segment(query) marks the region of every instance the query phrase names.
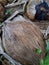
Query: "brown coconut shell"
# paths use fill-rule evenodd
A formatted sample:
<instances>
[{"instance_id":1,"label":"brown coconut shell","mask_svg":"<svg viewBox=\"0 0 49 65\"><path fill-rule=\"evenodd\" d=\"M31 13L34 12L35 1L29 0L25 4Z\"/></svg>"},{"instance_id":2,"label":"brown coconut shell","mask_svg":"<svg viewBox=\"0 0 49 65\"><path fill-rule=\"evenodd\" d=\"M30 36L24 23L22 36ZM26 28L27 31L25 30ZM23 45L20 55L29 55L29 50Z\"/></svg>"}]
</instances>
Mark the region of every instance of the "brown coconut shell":
<instances>
[{"instance_id":1,"label":"brown coconut shell","mask_svg":"<svg viewBox=\"0 0 49 65\"><path fill-rule=\"evenodd\" d=\"M6 25L3 29L3 46L5 50L6 53L11 56L14 60L18 61L24 65L39 65L39 64L40 60L39 62L40 58L43 58L45 54L44 51L45 50L43 36L40 30L37 26L30 22L26 21L17 21L15 22L7 23ZM40 53L42 54L37 54L36 51L39 47L40 48L42 52Z\"/></svg>"},{"instance_id":2,"label":"brown coconut shell","mask_svg":"<svg viewBox=\"0 0 49 65\"><path fill-rule=\"evenodd\" d=\"M0 2L4 5L6 5L8 2L8 0L0 0Z\"/></svg>"},{"instance_id":3,"label":"brown coconut shell","mask_svg":"<svg viewBox=\"0 0 49 65\"><path fill-rule=\"evenodd\" d=\"M37 5L39 2L39 0L29 0L29 1L26 7L26 15L27 15L29 19L34 20L35 18L36 11L34 5Z\"/></svg>"},{"instance_id":4,"label":"brown coconut shell","mask_svg":"<svg viewBox=\"0 0 49 65\"><path fill-rule=\"evenodd\" d=\"M5 10L4 6L0 3L0 21L1 23L4 19L5 15Z\"/></svg>"}]
</instances>

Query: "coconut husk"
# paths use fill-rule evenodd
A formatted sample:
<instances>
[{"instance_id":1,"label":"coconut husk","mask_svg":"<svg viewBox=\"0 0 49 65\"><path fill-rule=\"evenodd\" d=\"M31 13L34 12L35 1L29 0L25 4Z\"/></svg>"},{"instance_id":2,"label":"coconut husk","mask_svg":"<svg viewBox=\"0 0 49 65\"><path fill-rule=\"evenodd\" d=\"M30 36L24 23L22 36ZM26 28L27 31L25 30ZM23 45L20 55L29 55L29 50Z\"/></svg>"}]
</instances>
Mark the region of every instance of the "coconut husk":
<instances>
[{"instance_id":1,"label":"coconut husk","mask_svg":"<svg viewBox=\"0 0 49 65\"><path fill-rule=\"evenodd\" d=\"M45 54L44 51L45 50L43 36L39 28L35 25L34 24L34 23L29 22L31 21L25 20L21 20L21 18L18 22L16 19L14 23L14 21L12 21L8 23L6 21L6 25L4 25L3 30L3 46L5 50L5 52L15 60L18 61L24 65L39 65L39 62L40 58L43 58ZM36 53L36 51L39 47L40 48L42 52L39 54Z\"/></svg>"},{"instance_id":2,"label":"coconut husk","mask_svg":"<svg viewBox=\"0 0 49 65\"><path fill-rule=\"evenodd\" d=\"M0 21L1 23L4 19L5 15L5 10L4 6L0 3Z\"/></svg>"}]
</instances>

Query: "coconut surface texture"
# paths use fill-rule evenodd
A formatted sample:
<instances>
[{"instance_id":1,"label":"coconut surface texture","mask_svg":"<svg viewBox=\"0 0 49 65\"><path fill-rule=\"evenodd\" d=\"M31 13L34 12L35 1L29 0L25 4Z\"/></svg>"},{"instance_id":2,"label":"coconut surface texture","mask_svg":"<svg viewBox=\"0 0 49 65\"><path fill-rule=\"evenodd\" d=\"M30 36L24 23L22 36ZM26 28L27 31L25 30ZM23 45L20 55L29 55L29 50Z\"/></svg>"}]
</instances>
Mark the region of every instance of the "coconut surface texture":
<instances>
[{"instance_id":1,"label":"coconut surface texture","mask_svg":"<svg viewBox=\"0 0 49 65\"><path fill-rule=\"evenodd\" d=\"M0 2L4 5L6 5L8 2L8 0L0 0Z\"/></svg>"},{"instance_id":2,"label":"coconut surface texture","mask_svg":"<svg viewBox=\"0 0 49 65\"><path fill-rule=\"evenodd\" d=\"M13 22L11 21L10 23L6 23L6 25L4 25L3 30L3 46L5 50L6 53L11 56L14 60L18 61L24 65L39 65L40 58L43 58L45 54L44 51L45 50L43 36L39 28L35 25L33 25L35 24L28 21L19 21ZM40 48L41 49L41 53L40 54L36 53L36 50Z\"/></svg>"},{"instance_id":3,"label":"coconut surface texture","mask_svg":"<svg viewBox=\"0 0 49 65\"><path fill-rule=\"evenodd\" d=\"M5 10L4 6L0 3L0 21L1 23L4 19L5 15Z\"/></svg>"}]
</instances>

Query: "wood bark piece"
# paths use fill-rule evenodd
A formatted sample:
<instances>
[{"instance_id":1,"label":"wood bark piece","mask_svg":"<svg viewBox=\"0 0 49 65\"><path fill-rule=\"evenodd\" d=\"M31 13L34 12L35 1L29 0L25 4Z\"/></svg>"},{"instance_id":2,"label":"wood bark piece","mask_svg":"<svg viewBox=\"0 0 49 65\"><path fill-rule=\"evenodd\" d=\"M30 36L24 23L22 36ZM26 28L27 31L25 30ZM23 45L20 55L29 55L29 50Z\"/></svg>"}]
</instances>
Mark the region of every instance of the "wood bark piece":
<instances>
[{"instance_id":1,"label":"wood bark piece","mask_svg":"<svg viewBox=\"0 0 49 65\"><path fill-rule=\"evenodd\" d=\"M17 15L23 12L24 11L15 11L11 16L4 21L5 22L9 23L10 21L11 20ZM4 26L4 23L3 24Z\"/></svg>"},{"instance_id":2,"label":"wood bark piece","mask_svg":"<svg viewBox=\"0 0 49 65\"><path fill-rule=\"evenodd\" d=\"M45 50L43 36L39 28L35 25L29 21L25 20L26 21L21 21L21 18L20 21L16 21L18 20L14 21L16 22L12 21L8 23L7 21L7 26L6 24L3 28L3 46L7 54L11 56L11 57L17 61L18 61L24 65L39 65L39 58L43 57L41 58L43 58L45 53L43 51ZM42 54L37 54L36 51L39 47L40 48L42 52L40 53Z\"/></svg>"},{"instance_id":3,"label":"wood bark piece","mask_svg":"<svg viewBox=\"0 0 49 65\"><path fill-rule=\"evenodd\" d=\"M15 0L11 4L8 4L4 7L9 8L9 7L15 7L15 6L18 6L21 5L27 2L28 0L18 0L18 2L15 2ZM15 2L15 3L14 2Z\"/></svg>"},{"instance_id":4,"label":"wood bark piece","mask_svg":"<svg viewBox=\"0 0 49 65\"><path fill-rule=\"evenodd\" d=\"M9 8L16 7L17 5L17 7L25 3L19 3L15 2L17 3L12 3L5 6L5 8Z\"/></svg>"}]
</instances>

